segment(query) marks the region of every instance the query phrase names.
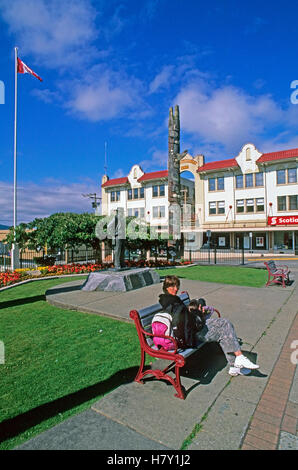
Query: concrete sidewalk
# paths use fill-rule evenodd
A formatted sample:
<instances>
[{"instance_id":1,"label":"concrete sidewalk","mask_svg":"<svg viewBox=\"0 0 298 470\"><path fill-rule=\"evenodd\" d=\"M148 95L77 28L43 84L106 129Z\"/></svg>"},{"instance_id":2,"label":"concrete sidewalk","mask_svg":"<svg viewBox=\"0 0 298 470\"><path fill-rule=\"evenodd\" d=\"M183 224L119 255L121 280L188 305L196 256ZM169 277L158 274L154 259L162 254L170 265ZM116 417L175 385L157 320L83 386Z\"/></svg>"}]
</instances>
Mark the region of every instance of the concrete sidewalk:
<instances>
[{"instance_id":1,"label":"concrete sidewalk","mask_svg":"<svg viewBox=\"0 0 298 470\"><path fill-rule=\"evenodd\" d=\"M217 307L223 315L233 322L238 336L242 341L242 349L249 358L260 364L260 368L247 376L229 377L226 359L217 344L207 344L190 358L181 375L187 395L185 400L174 398L174 388L164 382L150 379L143 385L132 382L119 387L94 404L90 409L71 418L21 445L16 449L66 449L139 450L177 450L183 448L188 450L259 449L297 449L298 388L297 384L298 334L297 308L298 304L297 270L292 269L291 277L295 282L285 289L280 286L257 288L241 287L186 280L181 281L181 290L187 290L191 297L205 297L209 303ZM140 308L155 302L161 292L161 284L151 286L125 293L93 292L83 292L78 289L84 281L75 281L54 288L47 292L47 300L58 306L95 314L103 314L129 322L129 311L136 307Z\"/></svg>"}]
</instances>

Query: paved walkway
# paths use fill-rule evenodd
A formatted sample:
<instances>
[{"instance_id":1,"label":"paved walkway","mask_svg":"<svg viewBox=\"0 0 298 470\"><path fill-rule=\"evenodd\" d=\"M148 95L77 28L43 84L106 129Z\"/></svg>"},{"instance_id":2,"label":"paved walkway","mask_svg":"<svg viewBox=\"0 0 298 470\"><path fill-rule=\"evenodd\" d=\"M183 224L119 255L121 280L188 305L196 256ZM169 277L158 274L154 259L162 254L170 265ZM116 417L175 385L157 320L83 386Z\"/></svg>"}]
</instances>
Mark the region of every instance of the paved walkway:
<instances>
[{"instance_id":1,"label":"paved walkway","mask_svg":"<svg viewBox=\"0 0 298 470\"><path fill-rule=\"evenodd\" d=\"M297 365L298 357L298 290L297 286L298 270L292 269L293 285L284 289L279 286L256 288L239 287L195 281L183 280L181 287L193 297L199 295L204 297L232 321L242 342L242 349L249 358L260 364L260 369L252 372L249 376L230 377L227 373L228 367L224 356L217 344L208 344L191 357L182 373L182 381L187 393L185 401L174 398L174 388L161 381L149 380L143 385L132 382L120 386L92 405L90 409L71 418L21 445L16 449L66 449L139 450L177 450L183 448L188 450L261 449L297 449L298 438L297 429L298 407ZM127 293L85 292L79 290L82 281L76 281L51 289L47 295L48 301L60 307L74 309L94 314L103 314L129 321L129 310L137 306L141 308L154 302L161 291L160 284Z\"/></svg>"}]
</instances>

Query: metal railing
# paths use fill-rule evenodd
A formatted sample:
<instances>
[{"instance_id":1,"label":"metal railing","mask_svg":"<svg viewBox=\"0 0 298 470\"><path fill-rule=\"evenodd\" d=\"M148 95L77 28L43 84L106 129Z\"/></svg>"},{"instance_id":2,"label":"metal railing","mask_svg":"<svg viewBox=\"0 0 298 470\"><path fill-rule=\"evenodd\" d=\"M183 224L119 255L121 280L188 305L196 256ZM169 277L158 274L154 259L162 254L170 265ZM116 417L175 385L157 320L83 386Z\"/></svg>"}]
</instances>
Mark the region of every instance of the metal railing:
<instances>
[{"instance_id":1,"label":"metal railing","mask_svg":"<svg viewBox=\"0 0 298 470\"><path fill-rule=\"evenodd\" d=\"M35 269L39 266L51 265L80 264L97 263L108 264L113 261L113 250L107 246L100 254L91 248L81 247L78 249L61 250L53 254L47 254L42 250L38 252L26 249L19 252L19 267ZM240 249L231 249L206 248L198 250L184 250L182 257L168 250L152 250L146 260L161 261L168 261L173 262L182 260L200 264L214 264L245 265L248 250ZM0 272L4 272L11 269L11 253L8 245L0 244ZM129 261L138 261L144 259L144 253L139 250L128 252L127 249L125 259Z\"/></svg>"},{"instance_id":2,"label":"metal railing","mask_svg":"<svg viewBox=\"0 0 298 470\"><path fill-rule=\"evenodd\" d=\"M213 248L206 248L194 251L190 250L184 252L184 260L192 262L197 262L201 264L219 264L240 265L244 265L246 256L246 250L242 249L219 249L215 247Z\"/></svg>"}]
</instances>

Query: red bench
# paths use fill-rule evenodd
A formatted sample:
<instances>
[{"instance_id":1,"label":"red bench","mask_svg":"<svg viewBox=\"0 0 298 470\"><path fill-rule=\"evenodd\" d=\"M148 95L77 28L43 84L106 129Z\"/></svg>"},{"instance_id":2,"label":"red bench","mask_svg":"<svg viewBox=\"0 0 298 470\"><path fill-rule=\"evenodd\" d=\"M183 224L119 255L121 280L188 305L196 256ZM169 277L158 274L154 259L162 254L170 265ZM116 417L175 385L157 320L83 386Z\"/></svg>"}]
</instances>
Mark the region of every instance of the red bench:
<instances>
[{"instance_id":1,"label":"red bench","mask_svg":"<svg viewBox=\"0 0 298 470\"><path fill-rule=\"evenodd\" d=\"M284 265L276 266L274 261L272 260L268 262L264 262L268 272L268 279L266 285L267 286L268 286L272 283L273 284L282 284L283 287L286 287L286 283L290 282L289 281L289 276L290 272L288 266Z\"/></svg>"},{"instance_id":2,"label":"red bench","mask_svg":"<svg viewBox=\"0 0 298 470\"><path fill-rule=\"evenodd\" d=\"M198 349L206 343L202 341L197 348L178 349L175 339L169 336L159 336L161 337L171 339L177 347L172 351L167 351L162 348L160 349L156 348L153 342L153 336L151 326L153 316L162 310L162 306L158 303L139 310L130 310L130 317L135 323L139 339L141 351L141 360L139 369L135 379L136 382L143 384L144 376L151 375L160 380L167 380L173 385L176 391L175 396L182 399L185 399L185 394L182 387L180 377L180 369L186 364L186 359L198 350ZM153 357L170 361L170 363L164 370L156 369L144 369L146 354ZM181 300L188 306L190 300L187 292L183 292L180 296ZM175 364L175 378L171 377L168 373L173 367ZM220 313L215 309L216 314L220 317Z\"/></svg>"}]
</instances>

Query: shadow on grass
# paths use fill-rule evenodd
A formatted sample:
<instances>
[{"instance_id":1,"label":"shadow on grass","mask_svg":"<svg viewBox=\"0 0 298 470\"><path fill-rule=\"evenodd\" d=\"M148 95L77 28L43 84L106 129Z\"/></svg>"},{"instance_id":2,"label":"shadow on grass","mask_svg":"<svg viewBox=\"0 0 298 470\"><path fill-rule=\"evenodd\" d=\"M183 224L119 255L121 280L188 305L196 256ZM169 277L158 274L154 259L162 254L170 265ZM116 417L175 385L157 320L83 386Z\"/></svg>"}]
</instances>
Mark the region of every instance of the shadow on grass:
<instances>
[{"instance_id":1,"label":"shadow on grass","mask_svg":"<svg viewBox=\"0 0 298 470\"><path fill-rule=\"evenodd\" d=\"M45 294L46 295L50 295L54 294L70 292L75 291L81 290L82 284L74 286L68 286L68 287L64 284L60 287L61 286L57 286L46 291Z\"/></svg>"},{"instance_id":2,"label":"shadow on grass","mask_svg":"<svg viewBox=\"0 0 298 470\"><path fill-rule=\"evenodd\" d=\"M0 309L1 309L18 306L22 305L36 302L41 301L45 301L46 299L45 295L37 295L39 296L35 296L17 299L7 301L3 302L0 303Z\"/></svg>"},{"instance_id":3,"label":"shadow on grass","mask_svg":"<svg viewBox=\"0 0 298 470\"><path fill-rule=\"evenodd\" d=\"M119 371L106 380L85 388L73 393L37 407L10 419L4 421L0 423L0 442L2 442L13 438L46 420L80 405L101 395L106 394L115 388L119 386L133 381L138 371L138 367L132 367L127 369Z\"/></svg>"}]
</instances>

